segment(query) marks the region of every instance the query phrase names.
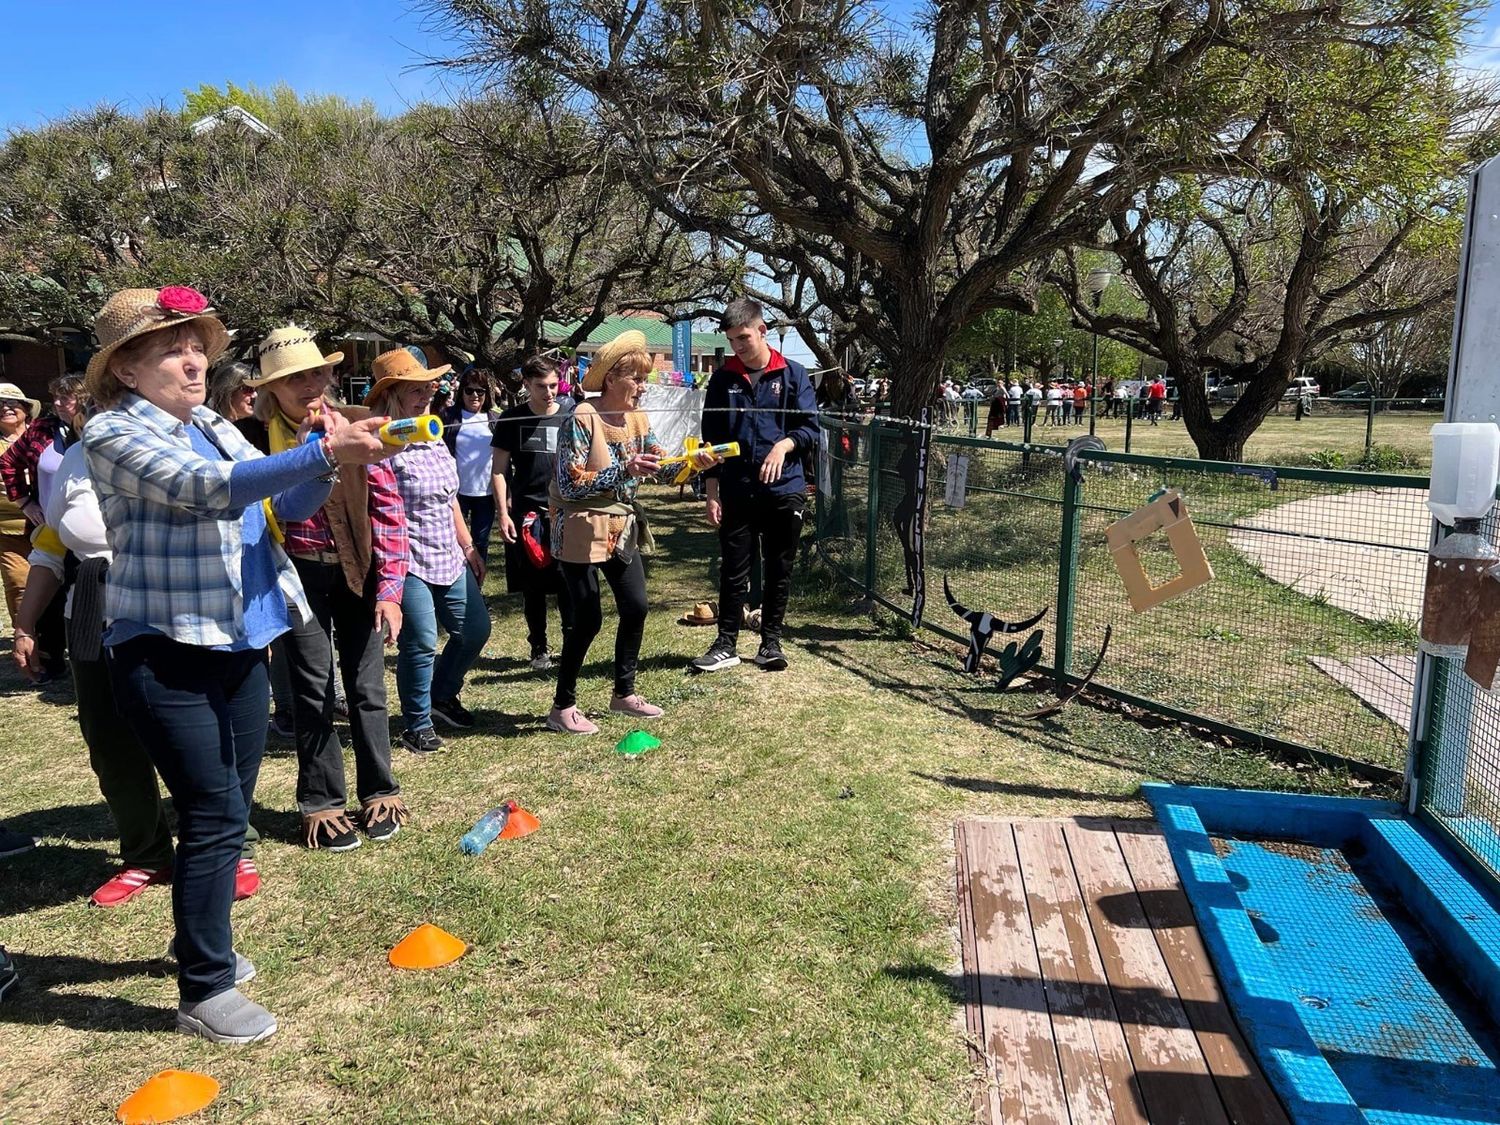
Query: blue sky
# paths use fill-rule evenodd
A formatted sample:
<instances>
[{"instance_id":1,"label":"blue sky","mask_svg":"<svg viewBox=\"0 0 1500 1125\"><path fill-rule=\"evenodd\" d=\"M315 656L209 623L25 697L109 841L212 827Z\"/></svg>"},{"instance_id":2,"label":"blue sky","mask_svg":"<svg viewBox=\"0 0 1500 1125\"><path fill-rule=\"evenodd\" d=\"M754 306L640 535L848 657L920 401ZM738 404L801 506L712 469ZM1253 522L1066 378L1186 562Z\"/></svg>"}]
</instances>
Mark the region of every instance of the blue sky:
<instances>
[{"instance_id":1,"label":"blue sky","mask_svg":"<svg viewBox=\"0 0 1500 1125\"><path fill-rule=\"evenodd\" d=\"M12 46L0 71L0 125L7 131L32 127L75 110L109 102L133 111L162 102L179 105L183 91L203 83L269 86L284 81L300 92L338 93L353 100L370 99L384 112L396 112L411 101L442 97L442 78L432 72L411 70L424 56L443 52L446 44L423 28L424 18L405 0L256 0L234 3L143 3L139 0L8 0L0 4L5 37Z\"/></svg>"}]
</instances>

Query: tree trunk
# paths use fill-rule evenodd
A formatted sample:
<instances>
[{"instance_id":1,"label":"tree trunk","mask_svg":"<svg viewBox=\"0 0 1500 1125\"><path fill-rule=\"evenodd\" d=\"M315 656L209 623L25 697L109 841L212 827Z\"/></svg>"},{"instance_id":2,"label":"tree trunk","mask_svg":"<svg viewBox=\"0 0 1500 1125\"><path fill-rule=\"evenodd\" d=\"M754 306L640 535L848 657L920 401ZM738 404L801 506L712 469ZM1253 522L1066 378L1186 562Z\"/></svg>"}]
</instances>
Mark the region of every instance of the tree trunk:
<instances>
[{"instance_id":1,"label":"tree trunk","mask_svg":"<svg viewBox=\"0 0 1500 1125\"><path fill-rule=\"evenodd\" d=\"M1201 375L1194 380L1196 384L1191 400L1186 386L1180 380L1179 392L1182 396L1184 421L1201 459L1232 462L1243 462L1246 443L1280 399L1293 374L1280 369L1262 368L1245 374L1244 391L1225 415L1216 421L1211 417Z\"/></svg>"},{"instance_id":2,"label":"tree trunk","mask_svg":"<svg viewBox=\"0 0 1500 1125\"><path fill-rule=\"evenodd\" d=\"M932 405L942 377L943 360L933 349L914 347L904 341L901 352L893 358L891 366L891 380L892 412L896 417L915 420L919 418L921 410Z\"/></svg>"}]
</instances>

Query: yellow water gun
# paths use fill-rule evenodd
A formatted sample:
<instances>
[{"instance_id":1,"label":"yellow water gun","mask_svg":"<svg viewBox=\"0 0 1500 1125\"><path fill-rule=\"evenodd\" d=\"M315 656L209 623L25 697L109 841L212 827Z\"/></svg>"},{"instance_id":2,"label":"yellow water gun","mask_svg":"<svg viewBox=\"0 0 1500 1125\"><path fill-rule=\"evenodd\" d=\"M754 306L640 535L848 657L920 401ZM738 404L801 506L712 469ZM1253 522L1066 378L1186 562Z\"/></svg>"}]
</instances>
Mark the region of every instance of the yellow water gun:
<instances>
[{"instance_id":1,"label":"yellow water gun","mask_svg":"<svg viewBox=\"0 0 1500 1125\"><path fill-rule=\"evenodd\" d=\"M684 453L679 456L664 458L660 461L660 466L681 465L681 469L670 483L681 484L685 483L696 473L693 463L696 454L709 451L723 460L740 455L740 447L738 442L731 442L714 445L705 444L698 437L688 436L684 442Z\"/></svg>"},{"instance_id":2,"label":"yellow water gun","mask_svg":"<svg viewBox=\"0 0 1500 1125\"><path fill-rule=\"evenodd\" d=\"M408 418L393 419L381 426L378 432L381 441L386 444L403 446L413 442L434 442L442 439L444 428L441 417L431 414Z\"/></svg>"}]
</instances>

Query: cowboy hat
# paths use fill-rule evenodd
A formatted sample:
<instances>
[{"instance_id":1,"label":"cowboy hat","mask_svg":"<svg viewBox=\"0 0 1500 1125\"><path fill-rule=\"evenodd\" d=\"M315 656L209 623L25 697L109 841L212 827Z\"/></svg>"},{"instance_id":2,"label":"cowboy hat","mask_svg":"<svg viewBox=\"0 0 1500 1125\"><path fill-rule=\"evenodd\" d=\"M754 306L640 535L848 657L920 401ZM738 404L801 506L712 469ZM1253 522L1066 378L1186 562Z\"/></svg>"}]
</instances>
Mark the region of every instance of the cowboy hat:
<instances>
[{"instance_id":1,"label":"cowboy hat","mask_svg":"<svg viewBox=\"0 0 1500 1125\"><path fill-rule=\"evenodd\" d=\"M34 421L40 415L40 402L25 395L15 383L0 383L0 400L24 401L29 407L29 418Z\"/></svg>"},{"instance_id":2,"label":"cowboy hat","mask_svg":"<svg viewBox=\"0 0 1500 1125\"><path fill-rule=\"evenodd\" d=\"M310 332L295 325L289 325L272 330L260 343L258 348L259 376L245 380L250 386L260 386L282 377L342 362L344 355L341 351L324 355Z\"/></svg>"},{"instance_id":3,"label":"cowboy hat","mask_svg":"<svg viewBox=\"0 0 1500 1125\"><path fill-rule=\"evenodd\" d=\"M109 359L120 346L137 337L158 330L194 323L203 334L207 361L210 365L226 350L229 340L227 331L204 296L194 289L184 286L168 286L160 289L125 289L112 294L95 318L94 333L101 347L88 362L85 378L86 391L96 399L108 399L115 392L103 385Z\"/></svg>"},{"instance_id":4,"label":"cowboy hat","mask_svg":"<svg viewBox=\"0 0 1500 1125\"><path fill-rule=\"evenodd\" d=\"M587 392L598 392L603 390L606 377L611 369L625 356L634 352L647 353L647 339L643 332L636 330L626 330L609 341L598 350L587 368L582 381L583 389Z\"/></svg>"},{"instance_id":5,"label":"cowboy hat","mask_svg":"<svg viewBox=\"0 0 1500 1125\"><path fill-rule=\"evenodd\" d=\"M449 363L429 370L406 349L398 348L381 354L374 360L373 371L376 380L363 401L368 404L375 400L394 384L400 382L426 382L438 380L453 368Z\"/></svg>"},{"instance_id":6,"label":"cowboy hat","mask_svg":"<svg viewBox=\"0 0 1500 1125\"><path fill-rule=\"evenodd\" d=\"M679 624L691 626L707 626L716 624L718 620L717 609L715 603L696 603L691 611L679 618Z\"/></svg>"}]
</instances>

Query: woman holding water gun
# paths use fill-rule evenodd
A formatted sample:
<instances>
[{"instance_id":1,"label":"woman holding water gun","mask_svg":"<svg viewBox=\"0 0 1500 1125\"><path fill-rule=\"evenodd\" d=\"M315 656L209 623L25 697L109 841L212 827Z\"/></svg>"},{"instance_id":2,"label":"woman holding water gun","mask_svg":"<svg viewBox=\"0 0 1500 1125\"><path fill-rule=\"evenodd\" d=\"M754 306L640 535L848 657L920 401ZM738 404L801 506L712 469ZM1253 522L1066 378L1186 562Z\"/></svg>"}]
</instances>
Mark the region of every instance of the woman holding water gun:
<instances>
[{"instance_id":1,"label":"woman holding water gun","mask_svg":"<svg viewBox=\"0 0 1500 1125\"><path fill-rule=\"evenodd\" d=\"M409 815L392 772L382 648L397 641L401 632L403 591L409 564L407 525L393 470L386 462L340 469L327 502L309 518L271 524L275 537L284 544L307 596L310 613L297 615L285 646L294 697L293 714L298 761L297 799L307 848L350 851L362 843L348 815L342 745L336 731L333 680L335 648L346 692L355 758L360 825L372 840L389 840ZM325 398L331 368L342 360L341 352L324 356L308 331L292 326L274 330L260 344L255 414L264 426L268 453L293 448L299 428L310 415L357 413L341 406L335 411ZM416 364L404 351L394 351L376 358L376 379L390 371L392 361Z\"/></svg>"},{"instance_id":2,"label":"woman holding water gun","mask_svg":"<svg viewBox=\"0 0 1500 1125\"><path fill-rule=\"evenodd\" d=\"M560 561L566 593L573 606L573 623L563 643L553 707L546 720L549 730L590 736L599 730L576 706L577 679L589 648L602 627L601 572L614 594L619 618L614 661L614 688L609 711L639 719L655 718L663 712L635 692L636 667L648 608L642 556L655 548L642 509L635 499L641 480L673 481L682 466L662 463L668 455L656 438L647 415L638 408L652 364L643 333L631 329L601 347L584 377L583 389L600 395L577 406L559 436L556 474L550 492L553 555ZM718 463L720 457L707 448L693 455L692 467L700 470Z\"/></svg>"},{"instance_id":3,"label":"woman holding water gun","mask_svg":"<svg viewBox=\"0 0 1500 1125\"><path fill-rule=\"evenodd\" d=\"M393 361L365 399L366 406L392 418L392 427L402 420L415 420L421 439L408 442L391 460L405 513L411 555L403 592L403 628L400 635L396 679L405 728L400 741L411 751L425 754L443 745L434 728L434 718L457 730L472 728L475 720L459 700L466 674L490 637L491 623L481 590L486 567L458 503L460 481L456 459L442 440L431 440L433 433L442 434L441 422L427 413L437 378L446 368L429 370L405 353L393 353ZM437 648L439 624L448 632L448 640L439 656Z\"/></svg>"}]
</instances>

